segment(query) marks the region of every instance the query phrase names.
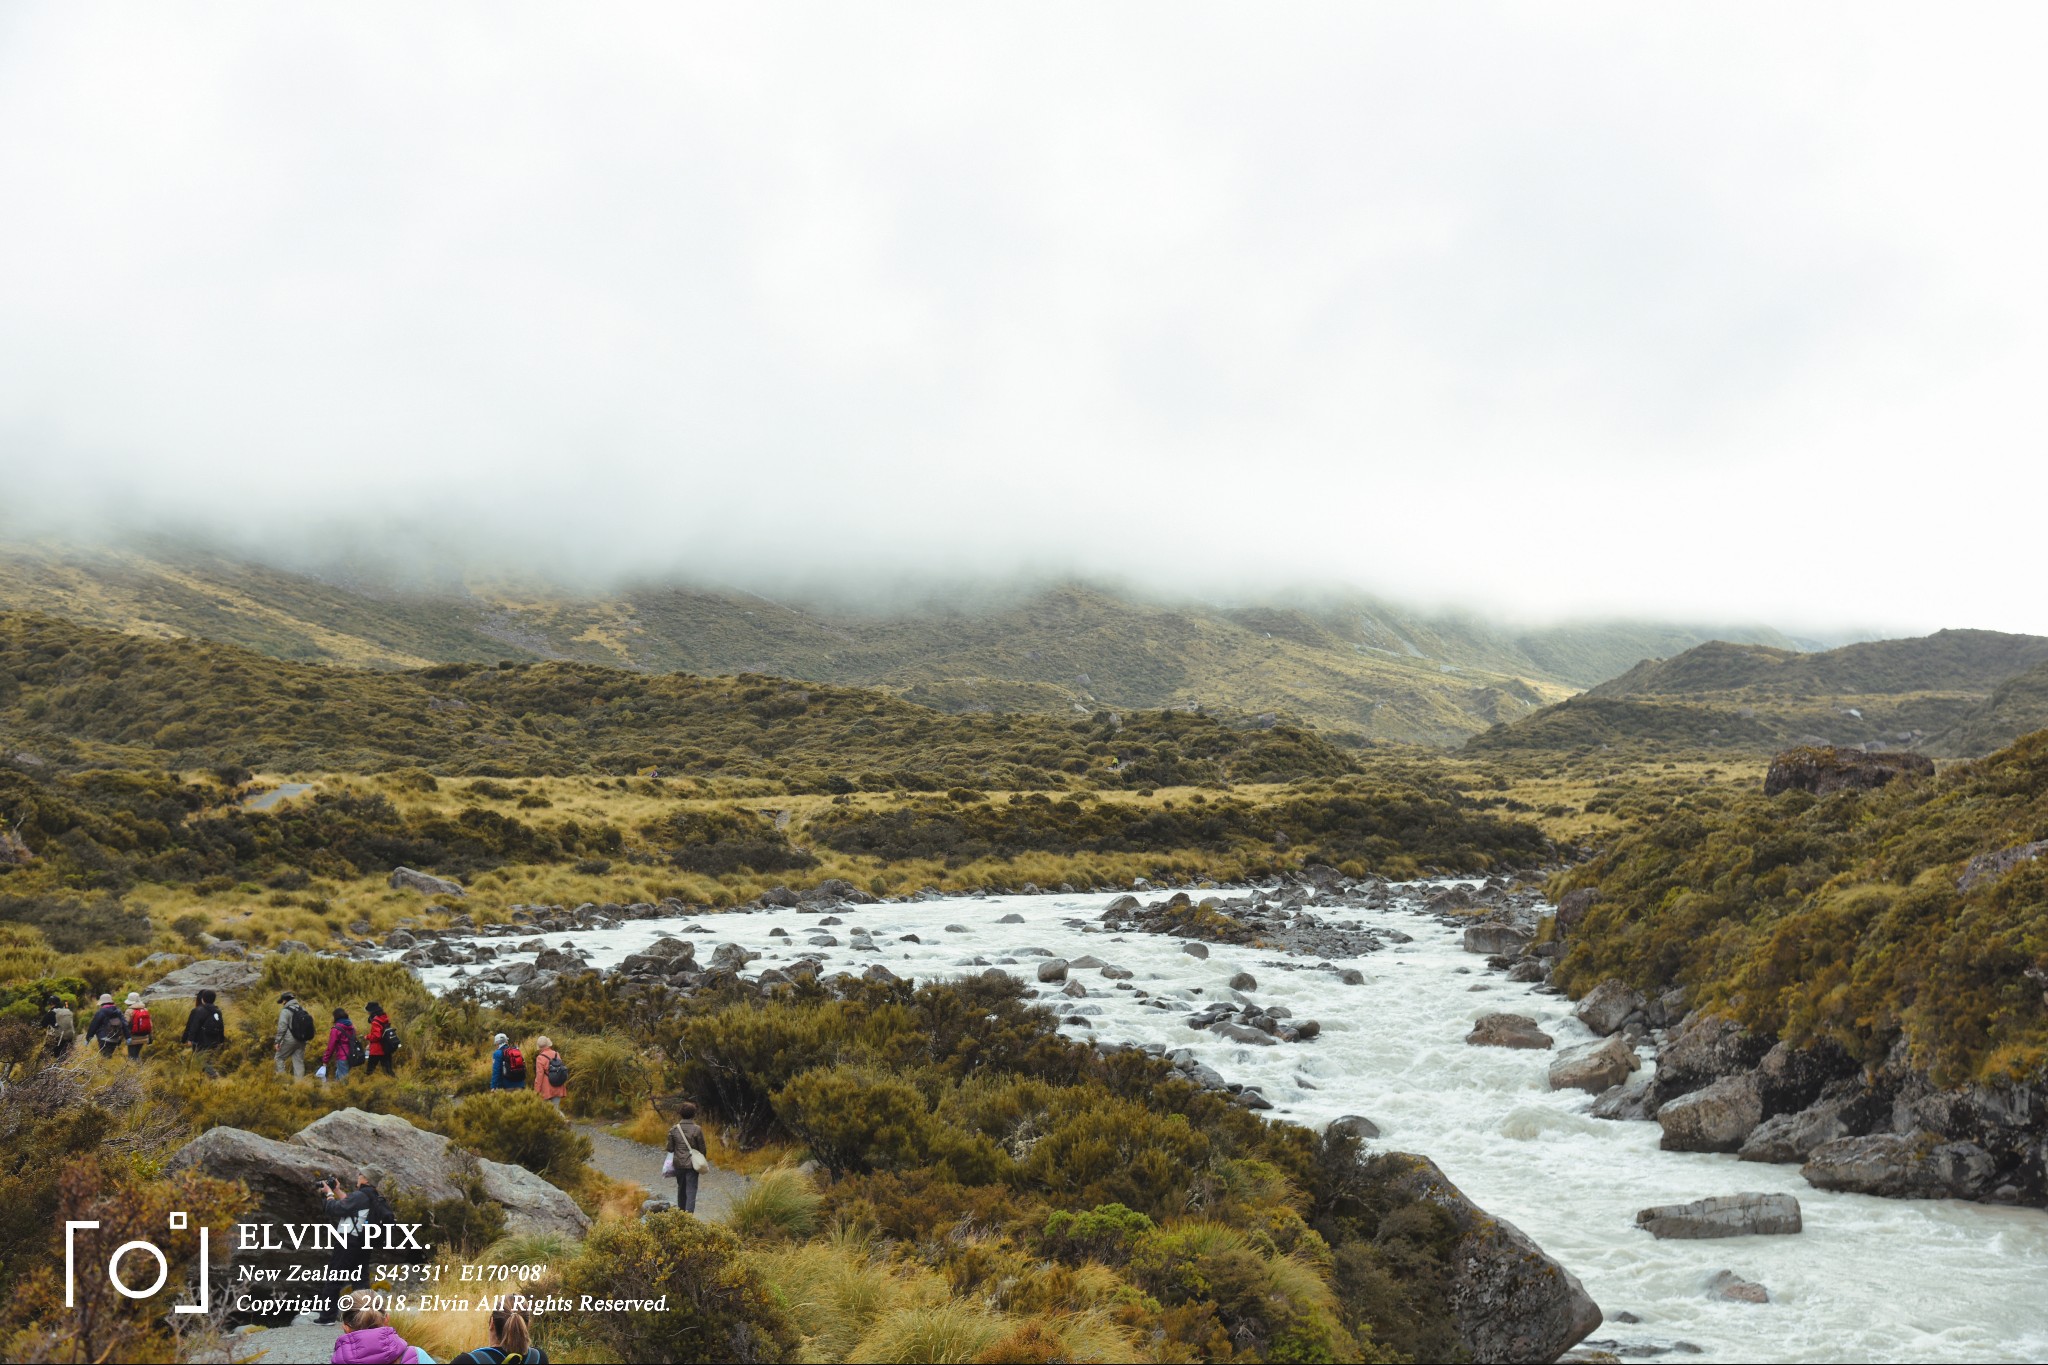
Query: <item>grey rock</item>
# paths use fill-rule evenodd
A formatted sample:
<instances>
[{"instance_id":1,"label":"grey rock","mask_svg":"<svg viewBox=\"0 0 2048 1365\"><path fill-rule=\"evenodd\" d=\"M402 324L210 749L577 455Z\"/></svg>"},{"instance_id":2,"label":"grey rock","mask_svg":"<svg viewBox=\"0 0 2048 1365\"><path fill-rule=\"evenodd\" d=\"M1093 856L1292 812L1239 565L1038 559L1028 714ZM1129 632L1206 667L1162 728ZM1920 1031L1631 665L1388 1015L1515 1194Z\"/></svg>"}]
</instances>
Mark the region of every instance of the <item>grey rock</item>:
<instances>
[{"instance_id":1,"label":"grey rock","mask_svg":"<svg viewBox=\"0 0 2048 1365\"><path fill-rule=\"evenodd\" d=\"M1273 1046L1276 1040L1268 1034L1258 1029L1226 1020L1213 1024L1209 1031L1213 1034L1237 1042L1260 1046Z\"/></svg>"},{"instance_id":2,"label":"grey rock","mask_svg":"<svg viewBox=\"0 0 2048 1365\"><path fill-rule=\"evenodd\" d=\"M1641 993L1617 980L1610 979L1600 983L1574 1006L1573 1014L1592 1031L1603 1036L1615 1034L1631 1015L1643 1010L1647 1002Z\"/></svg>"},{"instance_id":3,"label":"grey rock","mask_svg":"<svg viewBox=\"0 0 2048 1365\"><path fill-rule=\"evenodd\" d=\"M1698 1090L1722 1078L1750 1070L1758 1064L1770 1048L1770 1041L1754 1037L1733 1021L1717 1015L1693 1015L1658 1049L1654 1091L1660 1105L1691 1091Z\"/></svg>"},{"instance_id":4,"label":"grey rock","mask_svg":"<svg viewBox=\"0 0 2048 1365\"><path fill-rule=\"evenodd\" d=\"M901 978L880 963L869 965L862 973L862 980L891 984L899 982Z\"/></svg>"},{"instance_id":5,"label":"grey rock","mask_svg":"<svg viewBox=\"0 0 2048 1365\"><path fill-rule=\"evenodd\" d=\"M1602 1313L1577 1279L1517 1227L1474 1206L1426 1157L1401 1155L1392 1158L1408 1168L1389 1183L1392 1190L1436 1205L1448 1214L1459 1239L1443 1260L1451 1269L1445 1297L1463 1350L1474 1362L1553 1361L1601 1325Z\"/></svg>"},{"instance_id":6,"label":"grey rock","mask_svg":"<svg viewBox=\"0 0 2048 1365\"><path fill-rule=\"evenodd\" d=\"M1099 970L1106 965L1102 960L1091 955L1086 955L1070 960L1070 969L1079 970ZM1043 955L1051 956L1048 952Z\"/></svg>"},{"instance_id":7,"label":"grey rock","mask_svg":"<svg viewBox=\"0 0 2048 1365\"><path fill-rule=\"evenodd\" d=\"M1327 1125L1326 1132L1333 1135L1352 1137L1360 1141L1378 1138L1381 1134L1379 1127L1371 1119L1358 1115L1347 1115L1334 1120Z\"/></svg>"},{"instance_id":8,"label":"grey rock","mask_svg":"<svg viewBox=\"0 0 2048 1365\"><path fill-rule=\"evenodd\" d=\"M1505 1013L1490 1013L1479 1018L1464 1040L1468 1045L1504 1047L1518 1049L1549 1049L1555 1041L1537 1025L1536 1021L1525 1016Z\"/></svg>"},{"instance_id":9,"label":"grey rock","mask_svg":"<svg viewBox=\"0 0 2048 1365\"><path fill-rule=\"evenodd\" d=\"M356 1164L381 1166L389 1177L382 1188L388 1196L394 1189L408 1191L432 1203L462 1197L464 1192L457 1180L465 1165L447 1137L419 1129L400 1117L351 1108L330 1112L299 1131L290 1140L293 1144Z\"/></svg>"},{"instance_id":10,"label":"grey rock","mask_svg":"<svg viewBox=\"0 0 2048 1365\"><path fill-rule=\"evenodd\" d=\"M558 973L580 971L584 966L583 959L565 946L543 949L537 956L534 965L537 971Z\"/></svg>"},{"instance_id":11,"label":"grey rock","mask_svg":"<svg viewBox=\"0 0 2048 1365\"><path fill-rule=\"evenodd\" d=\"M1651 1078L1646 1074L1638 1073L1625 1081L1604 1092L1597 1098L1590 1111L1593 1117L1612 1120L1637 1120L1649 1118L1653 1112Z\"/></svg>"},{"instance_id":12,"label":"grey rock","mask_svg":"<svg viewBox=\"0 0 2048 1365\"><path fill-rule=\"evenodd\" d=\"M737 943L728 942L720 945L715 949L711 961L711 970L739 972L750 962L759 959L761 954L749 951Z\"/></svg>"},{"instance_id":13,"label":"grey rock","mask_svg":"<svg viewBox=\"0 0 2048 1365\"><path fill-rule=\"evenodd\" d=\"M1749 1235L1790 1235L1802 1231L1801 1211L1796 1197L1785 1194L1744 1193L1643 1209L1636 1214L1636 1225L1660 1239L1710 1239Z\"/></svg>"},{"instance_id":14,"label":"grey rock","mask_svg":"<svg viewBox=\"0 0 2048 1365\"><path fill-rule=\"evenodd\" d=\"M458 882L434 876L401 866L392 871L388 879L388 884L391 889L412 890L426 895L461 897L466 896L466 891Z\"/></svg>"},{"instance_id":15,"label":"grey rock","mask_svg":"<svg viewBox=\"0 0 2048 1365\"><path fill-rule=\"evenodd\" d=\"M478 1158L475 1163L485 1197L504 1206L508 1235L554 1234L579 1241L590 1227L590 1220L567 1194L525 1167Z\"/></svg>"},{"instance_id":16,"label":"grey rock","mask_svg":"<svg viewBox=\"0 0 2048 1365\"><path fill-rule=\"evenodd\" d=\"M1814 1148L1802 1168L1802 1175L1817 1188L1903 1198L1980 1198L1991 1189L1997 1165L1987 1150L1973 1143L1944 1141L1935 1134L1920 1132L1908 1134L1880 1134L1840 1139Z\"/></svg>"},{"instance_id":17,"label":"grey rock","mask_svg":"<svg viewBox=\"0 0 2048 1365\"><path fill-rule=\"evenodd\" d=\"M1762 1105L1759 1081L1752 1073L1723 1077L1703 1089L1691 1092L1659 1106L1656 1117L1663 1133L1659 1146L1665 1150L1707 1152L1736 1152L1762 1119Z\"/></svg>"},{"instance_id":18,"label":"grey rock","mask_svg":"<svg viewBox=\"0 0 2048 1365\"><path fill-rule=\"evenodd\" d=\"M1582 888L1568 893L1558 902L1555 917L1558 929L1567 933L1574 929L1582 922L1587 911L1601 899L1601 892L1595 888Z\"/></svg>"},{"instance_id":19,"label":"grey rock","mask_svg":"<svg viewBox=\"0 0 2048 1365\"><path fill-rule=\"evenodd\" d=\"M1230 989L1238 991L1254 991L1258 989L1257 979L1250 972L1238 972L1231 977L1228 984Z\"/></svg>"},{"instance_id":20,"label":"grey rock","mask_svg":"<svg viewBox=\"0 0 2048 1365\"><path fill-rule=\"evenodd\" d=\"M1359 969L1348 968L1339 972L1339 979L1343 984L1352 985L1365 985L1365 979L1363 972Z\"/></svg>"},{"instance_id":21,"label":"grey rock","mask_svg":"<svg viewBox=\"0 0 2048 1365\"><path fill-rule=\"evenodd\" d=\"M1069 964L1065 959L1051 958L1039 964L1036 971L1037 980L1043 983L1059 982L1067 979Z\"/></svg>"},{"instance_id":22,"label":"grey rock","mask_svg":"<svg viewBox=\"0 0 2048 1365\"><path fill-rule=\"evenodd\" d=\"M1025 922L1024 918L1021 914L1009 913L999 918L997 922L1004 924L1020 924Z\"/></svg>"},{"instance_id":23,"label":"grey rock","mask_svg":"<svg viewBox=\"0 0 2048 1365\"><path fill-rule=\"evenodd\" d=\"M1470 926L1463 932L1464 951L1487 955L1517 955L1533 940L1533 934L1514 925L1502 923L1483 923Z\"/></svg>"},{"instance_id":24,"label":"grey rock","mask_svg":"<svg viewBox=\"0 0 2048 1365\"><path fill-rule=\"evenodd\" d=\"M1634 1050L1621 1039L1610 1037L1598 1043L1582 1045L1562 1052L1550 1065L1548 1075L1549 1087L1554 1090L1574 1088L1598 1095L1620 1084L1642 1066Z\"/></svg>"},{"instance_id":25,"label":"grey rock","mask_svg":"<svg viewBox=\"0 0 2048 1365\"><path fill-rule=\"evenodd\" d=\"M1129 969L1112 964L1104 966L1101 970L1101 974L1105 979L1114 980L1129 980L1133 978L1135 973Z\"/></svg>"},{"instance_id":26,"label":"grey rock","mask_svg":"<svg viewBox=\"0 0 2048 1365\"><path fill-rule=\"evenodd\" d=\"M1976 855L1969 859L1957 882L1957 892L1967 892L1976 884L1997 880L2024 863L2033 861L2048 852L2048 840L2040 840L2015 846L1996 852Z\"/></svg>"},{"instance_id":27,"label":"grey rock","mask_svg":"<svg viewBox=\"0 0 2048 1365\"><path fill-rule=\"evenodd\" d=\"M1768 1291L1762 1285L1742 1278L1727 1270L1719 1271L1708 1283L1708 1292L1711 1297L1727 1301L1766 1304L1770 1302Z\"/></svg>"},{"instance_id":28,"label":"grey rock","mask_svg":"<svg viewBox=\"0 0 2048 1365\"><path fill-rule=\"evenodd\" d=\"M190 998L203 988L227 994L249 989L261 979L262 967L256 963L205 958L174 970L141 991L144 1000L150 1002L165 999Z\"/></svg>"}]
</instances>

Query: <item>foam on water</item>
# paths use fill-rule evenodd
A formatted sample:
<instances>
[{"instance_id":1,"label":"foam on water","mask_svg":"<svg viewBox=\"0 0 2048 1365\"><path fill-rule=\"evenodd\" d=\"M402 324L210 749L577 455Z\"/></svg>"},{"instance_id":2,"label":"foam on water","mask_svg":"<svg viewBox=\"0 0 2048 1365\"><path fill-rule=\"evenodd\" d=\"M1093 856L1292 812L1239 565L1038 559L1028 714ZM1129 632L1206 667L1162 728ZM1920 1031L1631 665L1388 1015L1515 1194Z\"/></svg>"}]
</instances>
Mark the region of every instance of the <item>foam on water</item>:
<instances>
[{"instance_id":1,"label":"foam on water","mask_svg":"<svg viewBox=\"0 0 2048 1365\"><path fill-rule=\"evenodd\" d=\"M1136 973L1130 984L1156 996L1198 991L1192 1002L1233 999L1226 982L1240 970L1257 976L1256 1000L1322 1022L1321 1037L1306 1043L1251 1047L1184 1026L1191 1002L1154 1009L1090 969L1072 973L1091 990L1087 999L1046 998L1061 1015L1087 1013L1091 1027L1063 1026L1068 1036L1189 1048L1228 1079L1258 1086L1276 1107L1272 1116L1315 1126L1345 1114L1365 1114L1382 1129L1381 1146L1427 1154L1478 1204L1521 1227L1582 1280L1611 1320L1594 1337L1636 1344L1697 1343L1707 1360L2038 1360L2048 1357L2048 1213L1948 1201L1900 1201L1816 1191L1791 1167L1738 1162L1733 1156L1661 1152L1655 1123L1598 1121L1587 1115L1590 1096L1547 1089L1549 1053L1466 1046L1461 1040L1476 1016L1501 1009L1533 1017L1564 1046L1592 1039L1563 1001L1485 971L1452 930L1409 908L1339 910L1332 916L1409 933L1414 941L1335 965L1360 969L1363 987L1265 950L1214 944L1206 961L1181 952L1181 940L1139 933L1112 934L1093 923L1111 896L1090 894L945 899L836 909L838 948L808 947L819 912L776 908L539 935L550 947L570 940L606 967L667 934L694 940L701 961L725 941L765 954L748 973L806 956L824 958L826 973L880 964L919 982L980 971L963 960L979 954L1035 985L1038 947L1068 959L1090 954ZM1787 1192L1800 1198L1806 1231L1796 1236L1660 1242L1633 1227L1638 1208L1742 1191ZM1709 1300L1705 1285L1723 1268L1768 1286L1773 1303L1756 1305ZM847 930L867 927L880 952L853 952ZM454 984L453 968L425 968L420 975L436 990ZM1626 1310L1641 1324L1611 1321ZM711 932L679 934L694 922Z\"/></svg>"}]
</instances>

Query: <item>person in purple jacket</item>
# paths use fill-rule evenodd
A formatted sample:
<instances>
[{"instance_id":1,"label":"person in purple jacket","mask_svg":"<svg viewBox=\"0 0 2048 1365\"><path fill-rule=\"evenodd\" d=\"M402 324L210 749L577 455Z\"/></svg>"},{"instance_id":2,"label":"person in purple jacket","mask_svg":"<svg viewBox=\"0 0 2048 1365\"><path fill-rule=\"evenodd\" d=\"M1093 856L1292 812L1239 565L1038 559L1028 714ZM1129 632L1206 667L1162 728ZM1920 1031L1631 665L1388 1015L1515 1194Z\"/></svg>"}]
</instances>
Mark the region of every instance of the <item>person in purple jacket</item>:
<instances>
[{"instance_id":1,"label":"person in purple jacket","mask_svg":"<svg viewBox=\"0 0 2048 1365\"><path fill-rule=\"evenodd\" d=\"M342 1334L337 1340L331 1356L332 1365L430 1365L432 1358L423 1350L410 1345L390 1326L387 1314L371 1307L359 1306L346 1310L341 1317Z\"/></svg>"},{"instance_id":2,"label":"person in purple jacket","mask_svg":"<svg viewBox=\"0 0 2048 1365\"><path fill-rule=\"evenodd\" d=\"M329 1081L345 1079L349 1072L356 1035L354 1026L346 1010L336 1007L327 1046L323 1059Z\"/></svg>"}]
</instances>

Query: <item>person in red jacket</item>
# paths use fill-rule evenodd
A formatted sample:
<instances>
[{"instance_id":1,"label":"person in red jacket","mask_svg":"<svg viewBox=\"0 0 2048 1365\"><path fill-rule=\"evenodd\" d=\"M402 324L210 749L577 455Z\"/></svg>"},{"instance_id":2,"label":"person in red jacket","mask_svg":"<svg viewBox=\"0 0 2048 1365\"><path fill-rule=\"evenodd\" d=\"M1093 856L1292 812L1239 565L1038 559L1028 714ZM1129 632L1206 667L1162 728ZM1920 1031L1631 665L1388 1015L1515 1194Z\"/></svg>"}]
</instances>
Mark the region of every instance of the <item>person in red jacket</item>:
<instances>
[{"instance_id":1,"label":"person in red jacket","mask_svg":"<svg viewBox=\"0 0 2048 1365\"><path fill-rule=\"evenodd\" d=\"M371 1001L366 1007L369 1017L368 1031L366 1037L366 1052L365 1075L372 1075L381 1067L387 1075L393 1074L390 1051L385 1040L391 1027L387 1012L381 1004Z\"/></svg>"}]
</instances>

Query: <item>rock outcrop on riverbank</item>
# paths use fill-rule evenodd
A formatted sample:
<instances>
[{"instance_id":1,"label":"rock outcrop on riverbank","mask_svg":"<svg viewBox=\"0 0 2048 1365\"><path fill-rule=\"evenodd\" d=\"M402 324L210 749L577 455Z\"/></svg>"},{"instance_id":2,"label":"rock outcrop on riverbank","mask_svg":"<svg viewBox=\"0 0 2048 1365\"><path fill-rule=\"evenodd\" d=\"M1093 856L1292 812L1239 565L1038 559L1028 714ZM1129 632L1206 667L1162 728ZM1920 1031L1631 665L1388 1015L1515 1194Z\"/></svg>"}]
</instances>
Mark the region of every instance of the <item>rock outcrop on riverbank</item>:
<instances>
[{"instance_id":1,"label":"rock outcrop on riverbank","mask_svg":"<svg viewBox=\"0 0 2048 1365\"><path fill-rule=\"evenodd\" d=\"M1470 1202L1431 1161L1421 1156L1399 1155L1388 1158L1408 1167L1394 1188L1435 1205L1447 1216L1459 1239L1450 1263L1459 1268L1445 1293L1459 1336L1474 1362L1553 1361L1600 1326L1604 1315L1576 1277L1511 1223L1489 1214Z\"/></svg>"}]
</instances>

